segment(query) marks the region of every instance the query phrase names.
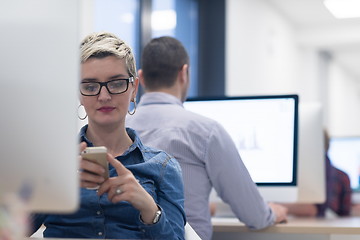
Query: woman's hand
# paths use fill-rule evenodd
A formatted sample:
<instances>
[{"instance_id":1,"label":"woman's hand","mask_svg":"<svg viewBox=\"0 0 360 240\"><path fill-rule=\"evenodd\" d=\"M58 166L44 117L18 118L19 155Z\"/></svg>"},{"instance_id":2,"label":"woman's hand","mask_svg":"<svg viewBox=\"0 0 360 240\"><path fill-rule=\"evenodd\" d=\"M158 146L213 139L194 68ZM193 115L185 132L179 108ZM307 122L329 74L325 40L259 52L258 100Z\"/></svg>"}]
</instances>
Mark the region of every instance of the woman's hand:
<instances>
[{"instance_id":1,"label":"woman's hand","mask_svg":"<svg viewBox=\"0 0 360 240\"><path fill-rule=\"evenodd\" d=\"M105 170L101 165L85 159L80 155L79 154L80 168L79 172L80 176L80 186L83 188L98 189L100 184L101 184L105 181L104 177L100 176L105 172ZM87 146L85 142L81 142L79 147L80 149L80 154Z\"/></svg>"},{"instance_id":2,"label":"woman's hand","mask_svg":"<svg viewBox=\"0 0 360 240\"><path fill-rule=\"evenodd\" d=\"M134 176L121 162L117 160L109 153L107 156L109 162L116 170L118 176L110 178L101 184L98 190L98 195L102 195L107 191L109 200L114 203L122 201L126 201L133 205L133 207L140 211L142 221L146 224L151 224L158 209L158 207L155 202L151 195L142 187Z\"/></svg>"}]
</instances>

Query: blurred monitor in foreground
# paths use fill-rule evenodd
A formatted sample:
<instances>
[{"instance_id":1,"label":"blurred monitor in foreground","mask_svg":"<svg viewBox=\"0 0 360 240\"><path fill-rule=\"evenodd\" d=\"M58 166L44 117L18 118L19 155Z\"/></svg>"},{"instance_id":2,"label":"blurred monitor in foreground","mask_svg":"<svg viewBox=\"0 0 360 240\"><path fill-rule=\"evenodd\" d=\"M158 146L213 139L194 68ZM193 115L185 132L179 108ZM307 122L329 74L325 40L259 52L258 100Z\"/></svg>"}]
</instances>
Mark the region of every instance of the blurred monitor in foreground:
<instances>
[{"instance_id":1,"label":"blurred monitor in foreground","mask_svg":"<svg viewBox=\"0 0 360 240\"><path fill-rule=\"evenodd\" d=\"M0 83L0 101L2 105L0 123L0 160L0 198L13 193L25 192L29 200L29 207L31 211L40 212L71 212L78 208L79 183L77 171L78 165L77 109L78 103L79 61L79 38L78 34L79 2L75 0L38 0L34 1L20 0L0 1L0 30L1 34L0 43L1 60Z\"/></svg>"}]
</instances>

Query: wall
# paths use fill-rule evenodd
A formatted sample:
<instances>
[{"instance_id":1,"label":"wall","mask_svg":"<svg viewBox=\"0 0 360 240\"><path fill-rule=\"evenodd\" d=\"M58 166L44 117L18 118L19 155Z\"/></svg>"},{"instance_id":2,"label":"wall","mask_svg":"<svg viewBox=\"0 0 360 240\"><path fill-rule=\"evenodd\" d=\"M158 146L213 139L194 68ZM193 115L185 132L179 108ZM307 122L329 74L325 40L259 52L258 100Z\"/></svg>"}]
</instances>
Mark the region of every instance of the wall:
<instances>
[{"instance_id":1,"label":"wall","mask_svg":"<svg viewBox=\"0 0 360 240\"><path fill-rule=\"evenodd\" d=\"M333 136L360 136L360 100L359 79L345 71L341 66L335 62L332 62L329 68L330 73L329 76L329 90L328 103L330 111L329 117L331 120L329 124L329 127Z\"/></svg>"},{"instance_id":2,"label":"wall","mask_svg":"<svg viewBox=\"0 0 360 240\"><path fill-rule=\"evenodd\" d=\"M266 94L279 93L295 93L297 90L296 86L297 50L293 36L291 26L278 15L268 6L262 2L257 0L250 1L246 0L228 0L226 10L226 94L231 95Z\"/></svg>"},{"instance_id":3,"label":"wall","mask_svg":"<svg viewBox=\"0 0 360 240\"><path fill-rule=\"evenodd\" d=\"M293 93L299 94L301 102L318 101L322 103L324 108L324 125L328 128L331 135L336 136L360 136L360 112L359 79L353 75L349 74L341 65L331 57L331 52L324 52L319 46L319 37L316 31L307 29L296 30L287 19L280 14L265 0L226 0L226 34L225 39L226 43L225 70L226 81L225 86L226 95L282 94ZM92 31L93 27L92 17L93 1L82 0L82 17L81 37ZM329 41L342 42L341 38L342 34L334 37L329 29L323 31Z\"/></svg>"},{"instance_id":4,"label":"wall","mask_svg":"<svg viewBox=\"0 0 360 240\"><path fill-rule=\"evenodd\" d=\"M297 32L287 20L265 1L259 0L227 0L226 7L226 95L278 94L295 93L300 95L300 102L315 101L322 102L324 109L324 125L328 128L331 135L341 136L360 135L360 129L359 125L360 119L360 100L358 79L348 74L342 66L332 59L331 52L322 51L319 47L309 43L310 36L306 36L301 32Z\"/></svg>"}]
</instances>

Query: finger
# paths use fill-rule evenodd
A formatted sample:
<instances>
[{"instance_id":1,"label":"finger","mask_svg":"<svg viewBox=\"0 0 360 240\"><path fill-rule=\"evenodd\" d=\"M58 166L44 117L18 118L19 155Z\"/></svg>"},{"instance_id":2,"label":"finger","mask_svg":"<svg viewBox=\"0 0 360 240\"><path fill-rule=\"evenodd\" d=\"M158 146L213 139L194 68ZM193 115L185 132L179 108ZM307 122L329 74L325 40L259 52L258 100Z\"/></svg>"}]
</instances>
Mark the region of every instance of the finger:
<instances>
[{"instance_id":1,"label":"finger","mask_svg":"<svg viewBox=\"0 0 360 240\"><path fill-rule=\"evenodd\" d=\"M80 176L81 182L84 182L93 183L97 185L98 185L104 182L105 180L105 178L101 176L94 174L90 172L85 171L81 171L83 172L80 172Z\"/></svg>"},{"instance_id":2,"label":"finger","mask_svg":"<svg viewBox=\"0 0 360 240\"><path fill-rule=\"evenodd\" d=\"M108 153L107 155L107 159L110 164L115 168L117 173L120 177L120 175L128 174L129 172L129 171L119 160L115 159L112 155Z\"/></svg>"},{"instance_id":3,"label":"finger","mask_svg":"<svg viewBox=\"0 0 360 240\"><path fill-rule=\"evenodd\" d=\"M108 178L108 179L103 182L98 190L98 195L103 195L106 191L109 195L109 199L113 198L117 189L120 188L123 193L127 187L128 188L130 186L134 186L134 183L138 184L135 179L133 175L129 170L128 173L120 176L116 176Z\"/></svg>"},{"instance_id":4,"label":"finger","mask_svg":"<svg viewBox=\"0 0 360 240\"><path fill-rule=\"evenodd\" d=\"M85 150L85 149L87 146L86 142L81 142L79 145L79 151L80 153Z\"/></svg>"},{"instance_id":5,"label":"finger","mask_svg":"<svg viewBox=\"0 0 360 240\"><path fill-rule=\"evenodd\" d=\"M119 186L119 184L115 183L114 178L113 176L112 178L110 178L104 181L100 186L97 192L97 196L98 194L99 196L105 193L106 191L109 195L111 187L112 186Z\"/></svg>"},{"instance_id":6,"label":"finger","mask_svg":"<svg viewBox=\"0 0 360 240\"><path fill-rule=\"evenodd\" d=\"M110 189L108 193L108 198L111 202L115 203L124 200L123 198L126 190L125 191L126 187L127 186L124 185L120 186L115 186ZM117 193L118 188L121 192L119 193Z\"/></svg>"},{"instance_id":7,"label":"finger","mask_svg":"<svg viewBox=\"0 0 360 240\"><path fill-rule=\"evenodd\" d=\"M125 193L120 193L122 194L114 194L114 195L110 197L111 196L108 196L108 200L113 203L114 203L114 204L122 201L126 201L130 202L126 199L126 197Z\"/></svg>"},{"instance_id":8,"label":"finger","mask_svg":"<svg viewBox=\"0 0 360 240\"><path fill-rule=\"evenodd\" d=\"M128 184L133 185L135 181L131 181L134 179L135 179L130 171L128 171L128 174L124 174L120 176L117 176L111 177L107 179L103 182L98 190L98 195L101 195L105 193L106 192L109 194L111 194L111 192L115 192L117 188L121 188L123 191Z\"/></svg>"},{"instance_id":9,"label":"finger","mask_svg":"<svg viewBox=\"0 0 360 240\"><path fill-rule=\"evenodd\" d=\"M83 150L84 152L84 150L87 146L86 142L81 142L79 145L79 157L78 155L79 167L78 172L81 172L82 170L81 165L80 167L82 159L81 155L80 155Z\"/></svg>"},{"instance_id":10,"label":"finger","mask_svg":"<svg viewBox=\"0 0 360 240\"><path fill-rule=\"evenodd\" d=\"M99 188L99 184L93 183L91 182L81 181L81 187L84 188L93 189L97 189Z\"/></svg>"},{"instance_id":11,"label":"finger","mask_svg":"<svg viewBox=\"0 0 360 240\"><path fill-rule=\"evenodd\" d=\"M107 155L107 159L109 163L110 164L114 167L116 171L118 176L111 177L102 183L99 189L98 190L98 195L103 195L106 191L109 195L115 192L117 187L119 187L123 188L123 186L130 182L131 182L132 178L135 179L133 175L119 160L115 159L112 155L108 153ZM109 197L110 200L113 197Z\"/></svg>"},{"instance_id":12,"label":"finger","mask_svg":"<svg viewBox=\"0 0 360 240\"><path fill-rule=\"evenodd\" d=\"M100 186L97 193L99 196L105 193L108 193L108 198L110 199L114 196L116 195L116 191L119 187L123 193L123 189L125 189L125 185L117 175L116 177L112 177L104 181Z\"/></svg>"},{"instance_id":13,"label":"finger","mask_svg":"<svg viewBox=\"0 0 360 240\"><path fill-rule=\"evenodd\" d=\"M80 169L83 171L91 172L91 173L99 175L103 175L104 174L106 170L105 171L104 167L97 163L92 161L90 161L81 157L80 165Z\"/></svg>"}]
</instances>

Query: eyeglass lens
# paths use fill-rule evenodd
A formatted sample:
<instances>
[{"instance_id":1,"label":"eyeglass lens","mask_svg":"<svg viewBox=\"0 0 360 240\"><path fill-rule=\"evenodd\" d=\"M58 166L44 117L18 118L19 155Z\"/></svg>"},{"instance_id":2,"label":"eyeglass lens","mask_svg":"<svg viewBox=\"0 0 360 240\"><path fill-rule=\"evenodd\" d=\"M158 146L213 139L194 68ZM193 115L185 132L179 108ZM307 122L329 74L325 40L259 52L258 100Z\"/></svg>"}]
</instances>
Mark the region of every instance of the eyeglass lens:
<instances>
[{"instance_id":1,"label":"eyeglass lens","mask_svg":"<svg viewBox=\"0 0 360 240\"><path fill-rule=\"evenodd\" d=\"M99 94L101 90L101 87L104 86L106 87L109 93L114 94L119 94L127 91L128 85L128 79L116 79L118 80L114 80L106 82L100 83L102 82L82 82L80 85L80 93L86 96L94 96Z\"/></svg>"}]
</instances>

